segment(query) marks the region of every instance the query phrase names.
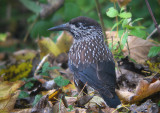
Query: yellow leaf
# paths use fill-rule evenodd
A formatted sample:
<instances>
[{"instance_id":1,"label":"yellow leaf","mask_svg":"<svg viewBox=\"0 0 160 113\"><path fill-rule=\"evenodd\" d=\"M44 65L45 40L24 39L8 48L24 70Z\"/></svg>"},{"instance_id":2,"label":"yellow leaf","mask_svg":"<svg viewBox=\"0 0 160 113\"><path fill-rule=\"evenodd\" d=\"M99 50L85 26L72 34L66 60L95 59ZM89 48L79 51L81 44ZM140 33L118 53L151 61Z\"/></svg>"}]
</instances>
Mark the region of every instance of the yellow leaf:
<instances>
[{"instance_id":1,"label":"yellow leaf","mask_svg":"<svg viewBox=\"0 0 160 113\"><path fill-rule=\"evenodd\" d=\"M18 96L20 92L20 90L16 90L19 88L25 83L21 81L12 82L4 81L5 82L0 82L0 109L3 109L5 112L5 110L9 111L13 109L14 107L14 105Z\"/></svg>"},{"instance_id":2,"label":"yellow leaf","mask_svg":"<svg viewBox=\"0 0 160 113\"><path fill-rule=\"evenodd\" d=\"M32 60L36 55L36 51L32 50L24 49L26 50L20 50L13 53L13 55L16 59L17 60Z\"/></svg>"},{"instance_id":3,"label":"yellow leaf","mask_svg":"<svg viewBox=\"0 0 160 113\"><path fill-rule=\"evenodd\" d=\"M40 55L41 53L41 58L49 53L52 53L56 58L61 52L55 43L49 38L43 38L39 40L38 39L38 44L41 51Z\"/></svg>"},{"instance_id":4,"label":"yellow leaf","mask_svg":"<svg viewBox=\"0 0 160 113\"><path fill-rule=\"evenodd\" d=\"M73 40L72 36L67 32L66 31L62 32L62 33L58 38L56 44L59 49L60 49L61 53L65 53L68 52L73 41Z\"/></svg>"}]
</instances>

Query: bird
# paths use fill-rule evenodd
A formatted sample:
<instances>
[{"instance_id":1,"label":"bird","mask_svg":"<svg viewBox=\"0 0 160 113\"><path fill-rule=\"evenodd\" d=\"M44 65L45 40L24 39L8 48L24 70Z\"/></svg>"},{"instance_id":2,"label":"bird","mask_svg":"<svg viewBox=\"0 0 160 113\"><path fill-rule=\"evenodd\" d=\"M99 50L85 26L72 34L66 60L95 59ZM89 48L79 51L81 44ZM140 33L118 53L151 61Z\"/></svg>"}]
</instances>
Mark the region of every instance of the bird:
<instances>
[{"instance_id":1,"label":"bird","mask_svg":"<svg viewBox=\"0 0 160 113\"><path fill-rule=\"evenodd\" d=\"M115 90L117 86L116 80L115 65L112 53L106 45L104 39L104 38L100 24L96 21L95 20L88 17L81 16L72 19L68 22L48 29L48 30L53 31L68 31L73 37L73 43L70 48L68 55L68 63L69 69L73 72L75 85L77 86L81 84L82 89L86 84L96 90L104 100L107 105L112 108L116 108L117 106L121 104L120 100L115 91Z\"/></svg>"}]
</instances>

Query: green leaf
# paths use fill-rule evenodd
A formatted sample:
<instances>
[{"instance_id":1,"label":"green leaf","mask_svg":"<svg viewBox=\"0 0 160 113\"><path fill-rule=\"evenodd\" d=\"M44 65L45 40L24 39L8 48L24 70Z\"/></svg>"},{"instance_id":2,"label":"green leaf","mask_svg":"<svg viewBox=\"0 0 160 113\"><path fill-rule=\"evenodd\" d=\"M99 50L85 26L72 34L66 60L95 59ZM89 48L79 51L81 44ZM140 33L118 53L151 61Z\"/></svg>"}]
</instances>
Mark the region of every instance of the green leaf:
<instances>
[{"instance_id":1,"label":"green leaf","mask_svg":"<svg viewBox=\"0 0 160 113\"><path fill-rule=\"evenodd\" d=\"M133 21L130 23L133 24L135 22L142 20L144 18L138 18Z\"/></svg>"},{"instance_id":2,"label":"green leaf","mask_svg":"<svg viewBox=\"0 0 160 113\"><path fill-rule=\"evenodd\" d=\"M119 30L118 33L119 38L121 38L124 32L124 30Z\"/></svg>"},{"instance_id":3,"label":"green leaf","mask_svg":"<svg viewBox=\"0 0 160 113\"><path fill-rule=\"evenodd\" d=\"M123 19L122 20L114 24L111 30L111 31L116 28L116 27L122 23Z\"/></svg>"},{"instance_id":4,"label":"green leaf","mask_svg":"<svg viewBox=\"0 0 160 113\"><path fill-rule=\"evenodd\" d=\"M33 27L31 31L31 35L33 38L37 38L39 35L39 37L44 36L46 37L50 35L50 32L46 30L54 25L53 24L53 23L46 21L38 21Z\"/></svg>"},{"instance_id":5,"label":"green leaf","mask_svg":"<svg viewBox=\"0 0 160 113\"><path fill-rule=\"evenodd\" d=\"M29 82L25 84L24 87L29 89L33 87L35 85L31 82Z\"/></svg>"},{"instance_id":6,"label":"green leaf","mask_svg":"<svg viewBox=\"0 0 160 113\"><path fill-rule=\"evenodd\" d=\"M23 91L21 91L18 97L18 98L22 98L29 97L29 94L27 92Z\"/></svg>"},{"instance_id":7,"label":"green leaf","mask_svg":"<svg viewBox=\"0 0 160 113\"><path fill-rule=\"evenodd\" d=\"M109 9L106 13L108 17L112 18L118 16L118 11L113 7L109 8Z\"/></svg>"},{"instance_id":8,"label":"green leaf","mask_svg":"<svg viewBox=\"0 0 160 113\"><path fill-rule=\"evenodd\" d=\"M49 67L48 70L51 70L60 69L60 67L54 66L53 67Z\"/></svg>"},{"instance_id":9,"label":"green leaf","mask_svg":"<svg viewBox=\"0 0 160 113\"><path fill-rule=\"evenodd\" d=\"M122 6L120 12L124 11L125 9L124 5L123 8Z\"/></svg>"},{"instance_id":10,"label":"green leaf","mask_svg":"<svg viewBox=\"0 0 160 113\"><path fill-rule=\"evenodd\" d=\"M128 32L126 32L123 37L121 41L122 47L121 45L122 49L123 49L127 41L128 37Z\"/></svg>"},{"instance_id":11,"label":"green leaf","mask_svg":"<svg viewBox=\"0 0 160 113\"><path fill-rule=\"evenodd\" d=\"M39 0L40 3L48 3L47 0Z\"/></svg>"},{"instance_id":12,"label":"green leaf","mask_svg":"<svg viewBox=\"0 0 160 113\"><path fill-rule=\"evenodd\" d=\"M135 29L131 30L129 34L137 37L145 39L146 37L146 31L139 29Z\"/></svg>"},{"instance_id":13,"label":"green leaf","mask_svg":"<svg viewBox=\"0 0 160 113\"><path fill-rule=\"evenodd\" d=\"M61 86L65 86L68 85L69 81L70 80L65 79L61 76L59 76L54 79L54 80L57 85L61 87Z\"/></svg>"},{"instance_id":14,"label":"green leaf","mask_svg":"<svg viewBox=\"0 0 160 113\"><path fill-rule=\"evenodd\" d=\"M7 33L0 33L0 41L5 41L7 37Z\"/></svg>"},{"instance_id":15,"label":"green leaf","mask_svg":"<svg viewBox=\"0 0 160 113\"><path fill-rule=\"evenodd\" d=\"M79 7L78 6L78 5L73 2L74 3L70 2L68 2L64 4L64 16L66 21L72 20L71 19L76 17L80 15L80 11L81 12Z\"/></svg>"},{"instance_id":16,"label":"green leaf","mask_svg":"<svg viewBox=\"0 0 160 113\"><path fill-rule=\"evenodd\" d=\"M41 7L34 2L30 0L20 0L21 3L27 8L33 12L37 14L40 13L41 9Z\"/></svg>"},{"instance_id":17,"label":"green leaf","mask_svg":"<svg viewBox=\"0 0 160 113\"><path fill-rule=\"evenodd\" d=\"M69 110L67 111L71 112L73 110L73 106L71 105L68 106Z\"/></svg>"},{"instance_id":18,"label":"green leaf","mask_svg":"<svg viewBox=\"0 0 160 113\"><path fill-rule=\"evenodd\" d=\"M42 96L43 95L40 94L36 95L34 101L32 105L35 106L40 100Z\"/></svg>"},{"instance_id":19,"label":"green leaf","mask_svg":"<svg viewBox=\"0 0 160 113\"><path fill-rule=\"evenodd\" d=\"M124 19L122 23L122 27L125 28L125 27L128 23L128 19Z\"/></svg>"},{"instance_id":20,"label":"green leaf","mask_svg":"<svg viewBox=\"0 0 160 113\"><path fill-rule=\"evenodd\" d=\"M122 18L131 18L132 16L133 15L129 12L123 12L118 15L118 16Z\"/></svg>"},{"instance_id":21,"label":"green leaf","mask_svg":"<svg viewBox=\"0 0 160 113\"><path fill-rule=\"evenodd\" d=\"M47 70L48 72L49 64L50 66L49 62L45 62L42 67L42 73L46 72Z\"/></svg>"},{"instance_id":22,"label":"green leaf","mask_svg":"<svg viewBox=\"0 0 160 113\"><path fill-rule=\"evenodd\" d=\"M149 52L148 57L153 57L160 53L160 46L154 46L152 47L151 47Z\"/></svg>"},{"instance_id":23,"label":"green leaf","mask_svg":"<svg viewBox=\"0 0 160 113\"><path fill-rule=\"evenodd\" d=\"M31 15L27 20L27 22L32 22L39 16L37 15L33 14L35 15Z\"/></svg>"}]
</instances>

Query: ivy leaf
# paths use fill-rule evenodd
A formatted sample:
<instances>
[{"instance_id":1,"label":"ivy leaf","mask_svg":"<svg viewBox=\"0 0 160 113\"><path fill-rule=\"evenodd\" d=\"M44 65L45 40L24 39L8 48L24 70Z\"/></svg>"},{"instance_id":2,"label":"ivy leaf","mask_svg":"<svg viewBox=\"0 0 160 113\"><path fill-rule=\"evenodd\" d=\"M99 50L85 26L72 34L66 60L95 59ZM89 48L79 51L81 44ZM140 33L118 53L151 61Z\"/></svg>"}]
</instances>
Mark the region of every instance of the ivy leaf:
<instances>
[{"instance_id":1,"label":"ivy leaf","mask_svg":"<svg viewBox=\"0 0 160 113\"><path fill-rule=\"evenodd\" d=\"M109 9L106 13L108 17L112 18L118 16L118 11L113 7L109 8Z\"/></svg>"},{"instance_id":2,"label":"ivy leaf","mask_svg":"<svg viewBox=\"0 0 160 113\"><path fill-rule=\"evenodd\" d=\"M29 89L33 87L35 85L31 82L27 82L29 83L26 83L24 87Z\"/></svg>"},{"instance_id":3,"label":"ivy leaf","mask_svg":"<svg viewBox=\"0 0 160 113\"><path fill-rule=\"evenodd\" d=\"M35 106L40 100L42 96L43 95L40 94L36 95L34 101L32 105Z\"/></svg>"},{"instance_id":4,"label":"ivy leaf","mask_svg":"<svg viewBox=\"0 0 160 113\"><path fill-rule=\"evenodd\" d=\"M27 92L23 91L21 91L18 97L18 98L22 98L29 97L29 94Z\"/></svg>"},{"instance_id":5,"label":"ivy leaf","mask_svg":"<svg viewBox=\"0 0 160 113\"><path fill-rule=\"evenodd\" d=\"M48 70L51 70L60 69L60 67L54 66L53 67L49 67Z\"/></svg>"},{"instance_id":6,"label":"ivy leaf","mask_svg":"<svg viewBox=\"0 0 160 113\"><path fill-rule=\"evenodd\" d=\"M61 87L61 86L65 86L68 85L69 81L70 80L65 79L61 76L59 76L54 79L54 80L57 85Z\"/></svg>"},{"instance_id":7,"label":"ivy leaf","mask_svg":"<svg viewBox=\"0 0 160 113\"><path fill-rule=\"evenodd\" d=\"M69 110L67 111L71 112L73 110L73 106L71 105L68 106Z\"/></svg>"},{"instance_id":8,"label":"ivy leaf","mask_svg":"<svg viewBox=\"0 0 160 113\"><path fill-rule=\"evenodd\" d=\"M148 57L153 57L157 55L159 52L160 54L160 46L154 46L152 47L151 47L149 52Z\"/></svg>"},{"instance_id":9,"label":"ivy leaf","mask_svg":"<svg viewBox=\"0 0 160 113\"><path fill-rule=\"evenodd\" d=\"M42 67L42 73L48 71L49 66L49 62L45 62Z\"/></svg>"},{"instance_id":10,"label":"ivy leaf","mask_svg":"<svg viewBox=\"0 0 160 113\"><path fill-rule=\"evenodd\" d=\"M37 14L40 13L41 9L41 7L34 2L30 0L20 0L21 3L27 8L33 12Z\"/></svg>"},{"instance_id":11,"label":"ivy leaf","mask_svg":"<svg viewBox=\"0 0 160 113\"><path fill-rule=\"evenodd\" d=\"M132 16L133 15L129 12L123 12L119 14L119 17L127 19L125 18L131 18Z\"/></svg>"}]
</instances>

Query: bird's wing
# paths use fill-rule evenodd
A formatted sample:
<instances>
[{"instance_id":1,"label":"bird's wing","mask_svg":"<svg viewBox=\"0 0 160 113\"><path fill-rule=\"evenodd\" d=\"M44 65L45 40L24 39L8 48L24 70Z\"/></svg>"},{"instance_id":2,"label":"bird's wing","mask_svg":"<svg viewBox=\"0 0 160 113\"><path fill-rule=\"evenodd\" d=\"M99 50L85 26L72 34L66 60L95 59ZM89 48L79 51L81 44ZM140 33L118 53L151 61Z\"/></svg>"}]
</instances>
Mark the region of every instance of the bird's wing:
<instances>
[{"instance_id":1,"label":"bird's wing","mask_svg":"<svg viewBox=\"0 0 160 113\"><path fill-rule=\"evenodd\" d=\"M76 68L76 67L72 65L73 66L70 66L76 77L77 75L78 77L84 84L86 83L90 86L95 89L99 92L104 93L107 97L112 98L114 94L113 94L115 91L116 79L114 63L111 61L102 61L104 62L100 62L92 64L86 66L86 64L81 65L79 68ZM86 68L81 68L84 66Z\"/></svg>"}]
</instances>

